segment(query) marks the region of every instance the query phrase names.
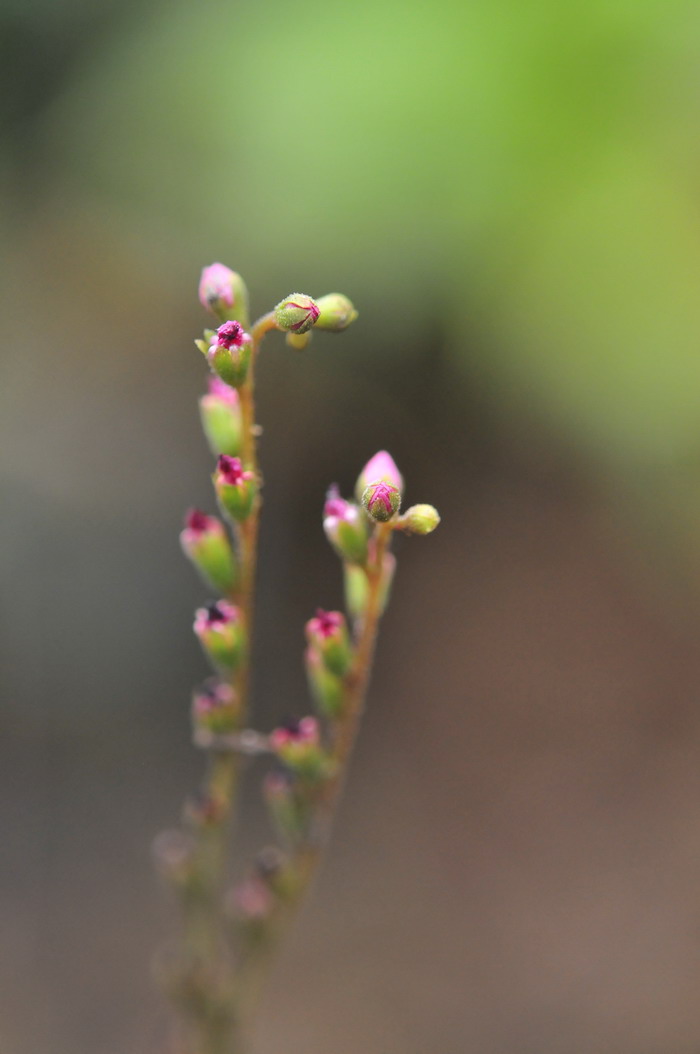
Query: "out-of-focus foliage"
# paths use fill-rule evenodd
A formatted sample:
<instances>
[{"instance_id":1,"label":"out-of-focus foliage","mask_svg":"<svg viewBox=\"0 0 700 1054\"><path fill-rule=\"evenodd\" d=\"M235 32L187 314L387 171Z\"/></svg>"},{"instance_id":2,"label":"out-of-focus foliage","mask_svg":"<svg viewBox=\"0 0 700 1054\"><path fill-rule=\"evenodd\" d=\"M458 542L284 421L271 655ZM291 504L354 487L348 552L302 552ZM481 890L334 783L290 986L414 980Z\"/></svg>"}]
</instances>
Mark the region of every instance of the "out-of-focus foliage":
<instances>
[{"instance_id":1,"label":"out-of-focus foliage","mask_svg":"<svg viewBox=\"0 0 700 1054\"><path fill-rule=\"evenodd\" d=\"M264 4L167 4L110 49L92 54L54 116L47 149L62 160L73 192L103 197L108 207L143 215L149 235L175 226L205 251L213 242L256 262L274 257L280 277L294 267L332 264L381 297L412 318L446 312L451 343L508 395L547 406L555 419L600 453L666 463L698 446L700 375L700 228L697 215L698 158L696 149L698 24L692 4L658 0L560 2L437 2L421 5L369 0L348 7L306 0L291 7L269 0Z\"/></svg>"}]
</instances>

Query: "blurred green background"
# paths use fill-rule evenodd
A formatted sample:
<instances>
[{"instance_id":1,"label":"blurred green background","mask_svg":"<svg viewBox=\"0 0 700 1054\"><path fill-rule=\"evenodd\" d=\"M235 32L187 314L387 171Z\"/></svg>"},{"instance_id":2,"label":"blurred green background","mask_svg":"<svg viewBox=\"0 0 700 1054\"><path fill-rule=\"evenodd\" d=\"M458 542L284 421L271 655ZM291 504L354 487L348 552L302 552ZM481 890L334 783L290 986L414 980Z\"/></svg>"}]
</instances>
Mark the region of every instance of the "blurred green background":
<instances>
[{"instance_id":1,"label":"blurred green background","mask_svg":"<svg viewBox=\"0 0 700 1054\"><path fill-rule=\"evenodd\" d=\"M151 834L172 822L201 769L186 727L189 687L205 672L188 624L202 593L177 553L181 511L192 502L211 507L208 458L194 408L205 377L191 341L205 322L195 296L200 266L219 259L245 274L259 314L292 289L347 292L361 317L342 337L317 337L303 356L271 338L260 371L266 497L256 691L261 726L307 707L301 661L303 619L340 601L339 574L319 528L324 490L335 479L346 488L375 449L389 447L408 479L408 501L434 501L445 517L438 535L402 545L394 608L385 626L368 720L329 863L270 992L256 1054L583 1054L696 1054L700 1043L700 810L698 686L700 482L700 13L696 3L667 0L462 0L300 3L0 0L0 233L3 248L0 466L3 480L0 795L0 1044L4 1054L151 1054L164 1049L168 1015L148 982L148 958L173 923L148 861ZM246 851L268 837L252 772L244 817Z\"/></svg>"}]
</instances>

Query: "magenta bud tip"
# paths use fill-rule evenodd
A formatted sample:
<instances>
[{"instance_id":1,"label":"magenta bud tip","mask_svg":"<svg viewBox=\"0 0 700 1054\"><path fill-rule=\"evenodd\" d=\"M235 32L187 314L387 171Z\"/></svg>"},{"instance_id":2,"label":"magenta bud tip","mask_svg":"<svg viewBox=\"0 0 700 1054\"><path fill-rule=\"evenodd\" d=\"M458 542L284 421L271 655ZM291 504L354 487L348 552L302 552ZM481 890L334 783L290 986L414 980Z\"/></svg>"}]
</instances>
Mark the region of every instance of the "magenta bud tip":
<instances>
[{"instance_id":1,"label":"magenta bud tip","mask_svg":"<svg viewBox=\"0 0 700 1054\"><path fill-rule=\"evenodd\" d=\"M242 483L254 479L253 472L243 470L242 463L239 458L223 454L219 456L217 463L217 474L221 482L230 486L237 486Z\"/></svg>"},{"instance_id":2,"label":"magenta bud tip","mask_svg":"<svg viewBox=\"0 0 700 1054\"><path fill-rule=\"evenodd\" d=\"M247 333L239 322L232 320L224 323L217 329L216 334L215 344L228 350L232 348L239 348L251 341L251 336Z\"/></svg>"},{"instance_id":3,"label":"magenta bud tip","mask_svg":"<svg viewBox=\"0 0 700 1054\"><path fill-rule=\"evenodd\" d=\"M208 309L216 308L217 304L224 304L228 307L234 307L234 292L235 274L231 269L219 262L207 266L203 269L201 274L198 293L201 305Z\"/></svg>"},{"instance_id":4,"label":"magenta bud tip","mask_svg":"<svg viewBox=\"0 0 700 1054\"><path fill-rule=\"evenodd\" d=\"M380 480L369 484L363 493L362 502L367 512L375 519L381 522L385 522L391 519L398 511L401 501L401 497L399 489L391 484Z\"/></svg>"}]
</instances>

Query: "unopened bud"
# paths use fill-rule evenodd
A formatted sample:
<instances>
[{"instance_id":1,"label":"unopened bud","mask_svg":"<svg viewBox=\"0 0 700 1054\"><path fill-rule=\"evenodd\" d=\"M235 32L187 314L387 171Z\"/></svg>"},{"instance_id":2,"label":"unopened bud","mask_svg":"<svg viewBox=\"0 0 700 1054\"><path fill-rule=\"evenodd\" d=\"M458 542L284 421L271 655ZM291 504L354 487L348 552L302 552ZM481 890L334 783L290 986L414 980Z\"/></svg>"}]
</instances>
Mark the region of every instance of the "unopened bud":
<instances>
[{"instance_id":1,"label":"unopened bud","mask_svg":"<svg viewBox=\"0 0 700 1054\"><path fill-rule=\"evenodd\" d=\"M213 476L214 487L222 509L236 521L241 522L249 516L253 505L256 493L255 475L250 471L243 469L241 459L222 454L218 459L216 471Z\"/></svg>"},{"instance_id":2,"label":"unopened bud","mask_svg":"<svg viewBox=\"0 0 700 1054\"><path fill-rule=\"evenodd\" d=\"M352 662L352 651L345 618L341 612L318 609L315 617L309 620L306 625L307 640L311 648L319 654L328 670L339 677L343 677L347 672Z\"/></svg>"},{"instance_id":3,"label":"unopened bud","mask_svg":"<svg viewBox=\"0 0 700 1054\"><path fill-rule=\"evenodd\" d=\"M440 516L436 508L427 504L417 504L406 510L399 519L397 526L406 531L413 534L425 535L434 531L440 522Z\"/></svg>"},{"instance_id":4,"label":"unopened bud","mask_svg":"<svg viewBox=\"0 0 700 1054\"><path fill-rule=\"evenodd\" d=\"M272 751L294 772L304 779L316 780L322 777L327 769L327 757L321 744L319 723L315 718L310 716L276 729L270 734L269 741Z\"/></svg>"},{"instance_id":5,"label":"unopened bud","mask_svg":"<svg viewBox=\"0 0 700 1054\"><path fill-rule=\"evenodd\" d=\"M218 377L227 384L235 388L239 387L246 381L252 354L252 338L237 321L232 320L224 323L217 331L206 353L207 360L211 368Z\"/></svg>"},{"instance_id":6,"label":"unopened bud","mask_svg":"<svg viewBox=\"0 0 700 1054\"><path fill-rule=\"evenodd\" d=\"M247 288L241 276L221 263L215 263L204 268L201 274L199 289L199 298L202 305L209 310L220 320L237 320L244 325L248 325L248 295Z\"/></svg>"},{"instance_id":7,"label":"unopened bud","mask_svg":"<svg viewBox=\"0 0 700 1054\"><path fill-rule=\"evenodd\" d=\"M404 486L404 481L391 455L386 451L380 451L369 460L358 477L355 490L357 500L361 502L366 489L371 483L382 482L389 484L402 494Z\"/></svg>"},{"instance_id":8,"label":"unopened bud","mask_svg":"<svg viewBox=\"0 0 700 1054\"><path fill-rule=\"evenodd\" d=\"M315 324L318 329L335 332L339 332L345 329L358 317L358 313L350 300L341 293L330 293L317 300L319 315Z\"/></svg>"},{"instance_id":9,"label":"unopened bud","mask_svg":"<svg viewBox=\"0 0 700 1054\"><path fill-rule=\"evenodd\" d=\"M263 794L272 818L281 835L293 844L303 837L307 827L308 809L298 794L294 778L288 771L274 770L266 775L263 784Z\"/></svg>"},{"instance_id":10,"label":"unopened bud","mask_svg":"<svg viewBox=\"0 0 700 1054\"><path fill-rule=\"evenodd\" d=\"M234 688L226 682L210 679L193 693L192 702L192 720L195 731L205 731L213 735L227 735L237 731L240 726L241 710L239 698Z\"/></svg>"},{"instance_id":11,"label":"unopened bud","mask_svg":"<svg viewBox=\"0 0 700 1054\"><path fill-rule=\"evenodd\" d=\"M208 393L200 398L199 403L202 426L212 453L217 457L221 454L236 456L240 454L242 443L242 421L239 395L236 389L225 383L216 375L211 375L208 380Z\"/></svg>"},{"instance_id":12,"label":"unopened bud","mask_svg":"<svg viewBox=\"0 0 700 1054\"><path fill-rule=\"evenodd\" d=\"M341 498L337 487L335 485L329 489L324 508L323 528L326 535L340 557L345 561L362 564L367 559L367 526L366 519L357 505Z\"/></svg>"},{"instance_id":13,"label":"unopened bud","mask_svg":"<svg viewBox=\"0 0 700 1054\"><path fill-rule=\"evenodd\" d=\"M322 715L331 719L335 719L342 714L345 693L343 681L335 674L330 671L318 651L312 647L308 647L305 652L304 658L309 687L317 709Z\"/></svg>"},{"instance_id":14,"label":"unopened bud","mask_svg":"<svg viewBox=\"0 0 700 1054\"><path fill-rule=\"evenodd\" d=\"M205 652L214 665L223 670L233 670L239 665L245 653L245 633L240 614L239 609L225 600L220 600L196 611L194 626L194 630Z\"/></svg>"},{"instance_id":15,"label":"unopened bud","mask_svg":"<svg viewBox=\"0 0 700 1054\"><path fill-rule=\"evenodd\" d=\"M367 605L369 586L367 575L363 568L347 564L344 569L345 575L345 594L347 610L353 618L363 618ZM378 604L380 616L384 611L388 603L396 565L396 559L392 553L385 553L383 560L379 590Z\"/></svg>"},{"instance_id":16,"label":"unopened bud","mask_svg":"<svg viewBox=\"0 0 700 1054\"><path fill-rule=\"evenodd\" d=\"M313 327L319 316L319 308L315 301L308 295L297 293L293 293L280 302L274 309L275 320L279 329L288 330L296 334L304 334Z\"/></svg>"},{"instance_id":17,"label":"unopened bud","mask_svg":"<svg viewBox=\"0 0 700 1054\"><path fill-rule=\"evenodd\" d=\"M187 514L184 528L180 535L182 549L198 570L205 582L218 592L227 593L234 589L238 578L238 570L235 556L224 527L218 518L207 515L196 509L191 509Z\"/></svg>"},{"instance_id":18,"label":"unopened bud","mask_svg":"<svg viewBox=\"0 0 700 1054\"><path fill-rule=\"evenodd\" d=\"M362 505L372 518L380 522L385 522L391 519L399 510L401 501L401 493L394 485L381 481L369 483L362 495Z\"/></svg>"}]
</instances>

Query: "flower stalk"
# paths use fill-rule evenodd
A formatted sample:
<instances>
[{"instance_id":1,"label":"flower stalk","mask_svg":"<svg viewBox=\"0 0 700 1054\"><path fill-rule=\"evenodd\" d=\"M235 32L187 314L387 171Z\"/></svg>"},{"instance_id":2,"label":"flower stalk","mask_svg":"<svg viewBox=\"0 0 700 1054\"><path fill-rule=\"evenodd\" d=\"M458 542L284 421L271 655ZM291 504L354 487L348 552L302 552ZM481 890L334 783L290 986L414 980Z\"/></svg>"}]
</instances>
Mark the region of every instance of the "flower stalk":
<instances>
[{"instance_id":1,"label":"flower stalk","mask_svg":"<svg viewBox=\"0 0 700 1054\"><path fill-rule=\"evenodd\" d=\"M282 940L316 876L346 776L363 714L379 625L387 600L395 563L390 549L394 531L424 535L440 522L431 506L416 506L400 517L403 480L392 458L383 450L368 462L357 480L356 501L345 500L335 485L329 490L323 514L323 530L344 567L349 622L341 612L319 610L306 626L305 663L316 712L266 734L250 728L251 650L262 482L258 464L254 382L257 356L267 333L284 331L288 345L301 352L307 345L314 328L340 333L358 316L350 300L338 293L316 299L294 292L248 328L248 295L241 276L218 263L203 270L199 299L221 324L196 342L213 374L208 395L199 400L203 427L216 462L214 490L227 525L199 510L189 511L180 544L206 584L220 592L219 598L196 611L195 631L217 675L194 694L192 712L195 744L208 752L208 768L200 792L185 807L181 829L159 836L154 849L161 871L179 899L182 923L177 951L158 972L178 1009L180 1025L173 1054L245 1054L262 991ZM267 754L273 759L262 786L272 825L283 848L263 849L244 881L229 889L229 850L238 788L247 755Z\"/></svg>"}]
</instances>

